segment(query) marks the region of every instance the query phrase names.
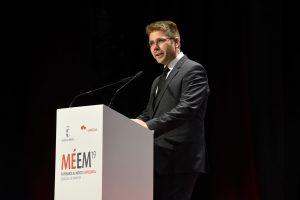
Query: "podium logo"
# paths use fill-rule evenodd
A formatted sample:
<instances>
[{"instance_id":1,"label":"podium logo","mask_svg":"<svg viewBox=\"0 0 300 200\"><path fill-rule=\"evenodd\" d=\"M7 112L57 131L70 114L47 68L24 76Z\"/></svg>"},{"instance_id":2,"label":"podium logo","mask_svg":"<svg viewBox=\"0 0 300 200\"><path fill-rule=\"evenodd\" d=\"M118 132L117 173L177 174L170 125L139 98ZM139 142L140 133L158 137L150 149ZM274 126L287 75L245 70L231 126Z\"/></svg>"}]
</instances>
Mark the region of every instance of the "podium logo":
<instances>
[{"instance_id":1,"label":"podium logo","mask_svg":"<svg viewBox=\"0 0 300 200\"><path fill-rule=\"evenodd\" d=\"M67 138L70 137L70 127L68 125L66 128L66 136Z\"/></svg>"},{"instance_id":2,"label":"podium logo","mask_svg":"<svg viewBox=\"0 0 300 200\"><path fill-rule=\"evenodd\" d=\"M63 181L74 181L90 175L94 175L97 173L96 169L92 168L93 161L96 157L96 151L81 152L77 152L75 147L72 153L62 154L61 159L61 170L60 174L62 182Z\"/></svg>"},{"instance_id":3,"label":"podium logo","mask_svg":"<svg viewBox=\"0 0 300 200\"><path fill-rule=\"evenodd\" d=\"M81 131L86 132L97 132L97 128L89 128L85 125L81 125L80 127Z\"/></svg>"},{"instance_id":4,"label":"podium logo","mask_svg":"<svg viewBox=\"0 0 300 200\"><path fill-rule=\"evenodd\" d=\"M70 126L66 126L64 137L62 140L62 142L74 141L74 138L71 137L71 131Z\"/></svg>"},{"instance_id":5,"label":"podium logo","mask_svg":"<svg viewBox=\"0 0 300 200\"><path fill-rule=\"evenodd\" d=\"M96 158L96 151L82 152L76 152L76 148L75 148L72 153L64 154L62 154L61 161L61 170L81 169L87 168L91 168L92 166L92 160Z\"/></svg>"},{"instance_id":6,"label":"podium logo","mask_svg":"<svg viewBox=\"0 0 300 200\"><path fill-rule=\"evenodd\" d=\"M83 125L79 128L83 131L86 130L86 126L84 125Z\"/></svg>"}]
</instances>

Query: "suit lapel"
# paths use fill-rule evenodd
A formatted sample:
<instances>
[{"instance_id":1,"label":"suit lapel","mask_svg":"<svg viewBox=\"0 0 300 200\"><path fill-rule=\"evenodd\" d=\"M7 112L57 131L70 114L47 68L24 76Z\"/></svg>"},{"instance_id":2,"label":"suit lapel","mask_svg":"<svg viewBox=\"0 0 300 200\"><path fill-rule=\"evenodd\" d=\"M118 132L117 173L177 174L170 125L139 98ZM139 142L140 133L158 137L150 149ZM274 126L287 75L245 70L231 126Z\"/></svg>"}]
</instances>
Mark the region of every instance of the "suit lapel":
<instances>
[{"instance_id":1,"label":"suit lapel","mask_svg":"<svg viewBox=\"0 0 300 200\"><path fill-rule=\"evenodd\" d=\"M161 99L165 93L165 91L168 86L172 80L176 75L180 69L184 62L187 58L186 56L185 56L181 58L174 67L171 71L166 80L166 82L160 93L156 98L159 98L156 100L156 104L154 105L153 112L153 117L154 115L155 114L159 104L160 104Z\"/></svg>"}]
</instances>

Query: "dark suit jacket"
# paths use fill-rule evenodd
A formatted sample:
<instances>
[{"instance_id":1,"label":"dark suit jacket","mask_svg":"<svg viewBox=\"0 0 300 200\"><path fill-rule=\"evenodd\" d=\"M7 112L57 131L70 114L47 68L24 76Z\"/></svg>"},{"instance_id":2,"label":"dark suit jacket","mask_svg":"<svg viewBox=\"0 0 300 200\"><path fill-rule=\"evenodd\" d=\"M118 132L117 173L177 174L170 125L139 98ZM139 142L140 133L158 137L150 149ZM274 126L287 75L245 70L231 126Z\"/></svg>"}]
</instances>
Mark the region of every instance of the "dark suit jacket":
<instances>
[{"instance_id":1,"label":"dark suit jacket","mask_svg":"<svg viewBox=\"0 0 300 200\"><path fill-rule=\"evenodd\" d=\"M185 55L177 63L167 78L165 86L160 94L155 98L159 98L154 106L153 101L155 97L155 92L159 77L155 79L152 85L149 101L145 110L137 118L145 121L149 128L154 131L154 168L157 173L175 173L198 172L206 172L206 148L204 124L204 120L206 111L209 88L206 72L202 65L191 60Z\"/></svg>"}]
</instances>

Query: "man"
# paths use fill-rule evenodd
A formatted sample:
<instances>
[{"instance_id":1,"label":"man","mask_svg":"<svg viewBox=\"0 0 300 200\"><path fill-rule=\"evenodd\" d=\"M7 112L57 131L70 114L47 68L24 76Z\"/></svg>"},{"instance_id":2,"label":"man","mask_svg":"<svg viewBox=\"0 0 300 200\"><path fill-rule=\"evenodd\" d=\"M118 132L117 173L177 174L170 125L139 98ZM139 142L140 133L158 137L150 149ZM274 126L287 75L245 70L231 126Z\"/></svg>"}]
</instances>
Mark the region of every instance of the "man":
<instances>
[{"instance_id":1,"label":"man","mask_svg":"<svg viewBox=\"0 0 300 200\"><path fill-rule=\"evenodd\" d=\"M202 65L189 59L181 50L180 35L176 24L171 21L157 21L146 26L146 32L149 38L149 45L151 53L158 63L163 64L166 72L166 77L162 79L163 74L155 79L152 85L150 96L146 109L137 118L132 120L141 125L151 130L154 130L154 200L190 200L198 175L206 172L206 147L205 138L204 121L209 91L209 87L206 72Z\"/></svg>"}]
</instances>

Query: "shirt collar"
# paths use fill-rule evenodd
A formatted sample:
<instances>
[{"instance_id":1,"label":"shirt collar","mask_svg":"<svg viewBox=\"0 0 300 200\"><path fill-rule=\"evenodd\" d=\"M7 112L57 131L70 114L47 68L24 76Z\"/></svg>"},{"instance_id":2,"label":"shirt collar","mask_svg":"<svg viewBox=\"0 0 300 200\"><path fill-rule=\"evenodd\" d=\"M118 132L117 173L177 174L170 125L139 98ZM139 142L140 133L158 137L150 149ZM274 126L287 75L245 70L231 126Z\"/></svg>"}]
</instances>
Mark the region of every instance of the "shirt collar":
<instances>
[{"instance_id":1,"label":"shirt collar","mask_svg":"<svg viewBox=\"0 0 300 200\"><path fill-rule=\"evenodd\" d=\"M174 59L167 65L169 69L171 70L169 71L171 71L179 60L184 56L183 52L180 52L176 57L175 59ZM164 66L165 68L166 66L166 65Z\"/></svg>"}]
</instances>

